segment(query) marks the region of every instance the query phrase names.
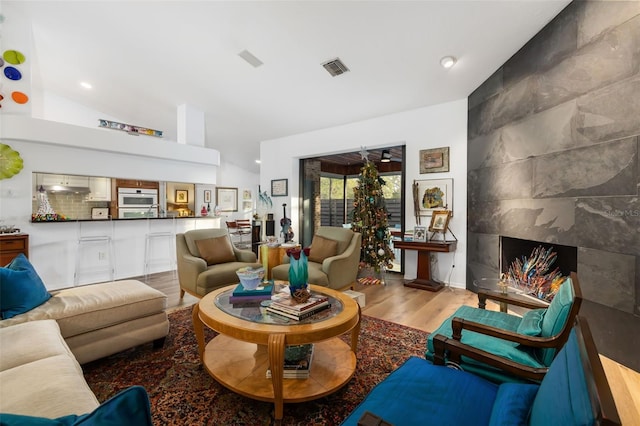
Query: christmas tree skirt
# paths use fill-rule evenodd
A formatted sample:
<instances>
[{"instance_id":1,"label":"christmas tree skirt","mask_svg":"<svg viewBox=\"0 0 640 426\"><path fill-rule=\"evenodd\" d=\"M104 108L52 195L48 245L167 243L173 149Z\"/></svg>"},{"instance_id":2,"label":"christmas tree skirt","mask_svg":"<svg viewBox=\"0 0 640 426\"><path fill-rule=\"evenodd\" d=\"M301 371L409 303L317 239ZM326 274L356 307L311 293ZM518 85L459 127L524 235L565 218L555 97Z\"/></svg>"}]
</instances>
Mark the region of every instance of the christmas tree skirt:
<instances>
[{"instance_id":1,"label":"christmas tree skirt","mask_svg":"<svg viewBox=\"0 0 640 426\"><path fill-rule=\"evenodd\" d=\"M366 285L385 285L385 273L383 269L380 269L377 273L373 267L366 267L359 270L357 280L359 284Z\"/></svg>"}]
</instances>

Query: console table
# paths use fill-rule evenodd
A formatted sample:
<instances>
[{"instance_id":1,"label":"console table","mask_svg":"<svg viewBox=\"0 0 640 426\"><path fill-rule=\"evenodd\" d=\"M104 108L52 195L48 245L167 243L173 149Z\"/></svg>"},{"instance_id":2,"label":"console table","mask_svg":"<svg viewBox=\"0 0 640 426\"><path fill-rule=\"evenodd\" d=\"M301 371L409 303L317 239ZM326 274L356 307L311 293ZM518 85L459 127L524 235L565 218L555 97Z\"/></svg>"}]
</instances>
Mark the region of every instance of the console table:
<instances>
[{"instance_id":1,"label":"console table","mask_svg":"<svg viewBox=\"0 0 640 426\"><path fill-rule=\"evenodd\" d=\"M17 255L21 253L28 257L29 255L28 251L29 247L29 235L21 233L15 233L11 234L4 234L0 235L0 266L4 266L11 262Z\"/></svg>"},{"instance_id":2,"label":"console table","mask_svg":"<svg viewBox=\"0 0 640 426\"><path fill-rule=\"evenodd\" d=\"M415 280L405 283L405 286L433 291L438 291L445 285L431 278L430 261L430 252L450 252L455 251L457 245L457 241L436 242L422 242L394 241L393 243L394 248L406 250L416 250L418 253L417 276Z\"/></svg>"}]
</instances>

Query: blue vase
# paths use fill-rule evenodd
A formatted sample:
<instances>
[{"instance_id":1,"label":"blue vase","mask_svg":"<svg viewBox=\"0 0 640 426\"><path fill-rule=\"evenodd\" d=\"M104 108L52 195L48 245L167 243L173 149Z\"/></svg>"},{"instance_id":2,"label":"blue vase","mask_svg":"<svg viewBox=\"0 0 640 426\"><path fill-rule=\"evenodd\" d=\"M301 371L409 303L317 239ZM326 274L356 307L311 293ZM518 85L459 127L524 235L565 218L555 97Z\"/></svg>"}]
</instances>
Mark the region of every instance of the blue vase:
<instances>
[{"instance_id":1,"label":"blue vase","mask_svg":"<svg viewBox=\"0 0 640 426\"><path fill-rule=\"evenodd\" d=\"M306 289L308 285L308 259L304 252L305 251L301 251L299 259L292 257L290 258L289 277L289 285L290 291L293 296L296 290L302 289Z\"/></svg>"}]
</instances>

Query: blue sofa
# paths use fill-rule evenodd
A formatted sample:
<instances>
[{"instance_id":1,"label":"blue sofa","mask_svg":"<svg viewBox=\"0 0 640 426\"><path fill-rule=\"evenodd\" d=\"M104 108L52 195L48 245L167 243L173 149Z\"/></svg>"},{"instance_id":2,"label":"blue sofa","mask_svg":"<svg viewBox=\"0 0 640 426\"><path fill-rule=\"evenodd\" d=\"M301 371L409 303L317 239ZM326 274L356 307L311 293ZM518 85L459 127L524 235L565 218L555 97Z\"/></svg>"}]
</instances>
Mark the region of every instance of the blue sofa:
<instances>
[{"instance_id":1,"label":"blue sofa","mask_svg":"<svg viewBox=\"0 0 640 426\"><path fill-rule=\"evenodd\" d=\"M427 360L415 356L409 359L374 388L365 399L342 424L346 426L356 425L365 413L372 414L395 426L436 424L440 426L485 425L619 425L620 421L608 383L586 321L578 318L567 342L552 363L547 373L539 384L513 383L497 384L467 372L433 364Z\"/></svg>"}]
</instances>

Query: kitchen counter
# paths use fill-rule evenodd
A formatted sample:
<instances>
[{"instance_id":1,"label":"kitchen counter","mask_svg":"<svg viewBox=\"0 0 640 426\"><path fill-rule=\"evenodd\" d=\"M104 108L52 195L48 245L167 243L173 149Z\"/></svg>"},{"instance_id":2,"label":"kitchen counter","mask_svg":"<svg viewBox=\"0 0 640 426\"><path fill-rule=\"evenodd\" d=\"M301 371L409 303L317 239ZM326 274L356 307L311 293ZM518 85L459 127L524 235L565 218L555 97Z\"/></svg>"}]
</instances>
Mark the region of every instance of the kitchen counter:
<instances>
[{"instance_id":1,"label":"kitchen counter","mask_svg":"<svg viewBox=\"0 0 640 426\"><path fill-rule=\"evenodd\" d=\"M32 220L31 223L58 223L81 222L102 222L109 219L67 219L65 220ZM113 218L112 221L140 221L149 219L154 220L160 220L173 219L174 217L167 216L163 217L139 218ZM180 217L176 216L175 219L217 219L223 216L182 216Z\"/></svg>"}]
</instances>

